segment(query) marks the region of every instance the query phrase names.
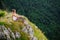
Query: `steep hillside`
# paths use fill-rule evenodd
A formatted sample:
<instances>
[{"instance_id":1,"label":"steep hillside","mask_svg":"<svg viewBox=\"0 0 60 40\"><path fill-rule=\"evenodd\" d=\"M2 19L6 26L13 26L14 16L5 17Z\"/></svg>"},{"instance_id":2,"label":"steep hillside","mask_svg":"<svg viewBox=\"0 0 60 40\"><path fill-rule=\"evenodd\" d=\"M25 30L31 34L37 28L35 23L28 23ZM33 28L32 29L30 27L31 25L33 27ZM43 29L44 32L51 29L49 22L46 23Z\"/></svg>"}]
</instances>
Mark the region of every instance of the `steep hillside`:
<instances>
[{"instance_id":1,"label":"steep hillside","mask_svg":"<svg viewBox=\"0 0 60 40\"><path fill-rule=\"evenodd\" d=\"M50 40L56 40L60 39L60 32L59 34L60 30L60 0L1 0L0 3L1 1L0 5L1 4L0 8L2 9L6 9L10 10L14 8L15 9L16 9L19 14L25 15L28 19L34 23L44 32L46 33L44 33L48 38Z\"/></svg>"},{"instance_id":2,"label":"steep hillside","mask_svg":"<svg viewBox=\"0 0 60 40\"><path fill-rule=\"evenodd\" d=\"M21 17L20 18L16 20L16 21L12 19L12 13L11 12L1 11L0 9L0 40L48 40L44 34L44 32L43 34L41 30L37 28L37 26L28 20L25 16L19 15L18 14L16 15ZM2 38L2 36L3 36L3 37Z\"/></svg>"}]
</instances>

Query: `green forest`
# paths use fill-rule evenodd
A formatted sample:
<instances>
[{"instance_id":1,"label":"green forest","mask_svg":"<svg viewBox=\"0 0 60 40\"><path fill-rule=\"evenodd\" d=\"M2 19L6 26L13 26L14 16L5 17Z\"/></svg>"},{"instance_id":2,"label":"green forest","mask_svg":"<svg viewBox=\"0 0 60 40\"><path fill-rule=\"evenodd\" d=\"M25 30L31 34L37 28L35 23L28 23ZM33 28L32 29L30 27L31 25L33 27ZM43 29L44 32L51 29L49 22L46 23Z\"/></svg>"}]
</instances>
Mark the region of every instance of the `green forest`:
<instances>
[{"instance_id":1,"label":"green forest","mask_svg":"<svg viewBox=\"0 0 60 40\"><path fill-rule=\"evenodd\" d=\"M27 18L37 26L38 26L39 30L40 28L44 34L48 39L49 40L60 40L60 0L0 0L0 9L8 11L8 12L12 10L10 9L16 9L18 14L26 16Z\"/></svg>"}]
</instances>

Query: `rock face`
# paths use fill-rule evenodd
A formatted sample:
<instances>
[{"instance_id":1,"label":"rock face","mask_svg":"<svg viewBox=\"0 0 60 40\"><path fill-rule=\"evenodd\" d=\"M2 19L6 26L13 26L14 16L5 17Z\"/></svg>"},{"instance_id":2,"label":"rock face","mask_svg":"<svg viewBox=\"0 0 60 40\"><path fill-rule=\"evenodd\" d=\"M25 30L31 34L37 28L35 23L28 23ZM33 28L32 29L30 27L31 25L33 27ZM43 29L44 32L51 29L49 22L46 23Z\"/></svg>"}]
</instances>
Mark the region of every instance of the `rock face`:
<instances>
[{"instance_id":1,"label":"rock face","mask_svg":"<svg viewBox=\"0 0 60 40\"><path fill-rule=\"evenodd\" d=\"M1 24L0 26L0 40L6 40L6 36L3 31Z\"/></svg>"},{"instance_id":2,"label":"rock face","mask_svg":"<svg viewBox=\"0 0 60 40\"><path fill-rule=\"evenodd\" d=\"M47 40L45 36L43 34L36 26L37 25L35 25L28 20L25 16L22 16L17 14L17 16L20 16L16 19L18 20L13 20L12 15L11 13L6 13L6 15L2 16L0 19L0 40L44 40L42 39ZM38 34L38 35L37 36L37 34ZM42 34L42 35L41 36L41 34Z\"/></svg>"},{"instance_id":3,"label":"rock face","mask_svg":"<svg viewBox=\"0 0 60 40\"><path fill-rule=\"evenodd\" d=\"M16 30L15 35L16 38L20 38L20 36L21 36L19 32L18 33Z\"/></svg>"},{"instance_id":4,"label":"rock face","mask_svg":"<svg viewBox=\"0 0 60 40\"><path fill-rule=\"evenodd\" d=\"M34 32L31 26L30 25L26 25L22 30L24 32L30 35L29 38L30 36L30 40L36 40L38 39L34 36Z\"/></svg>"},{"instance_id":5,"label":"rock face","mask_svg":"<svg viewBox=\"0 0 60 40\"><path fill-rule=\"evenodd\" d=\"M34 32L32 28L31 29L30 25L25 25L27 26L23 28L22 31L25 31L23 32L30 34L28 35L33 36Z\"/></svg>"},{"instance_id":6,"label":"rock face","mask_svg":"<svg viewBox=\"0 0 60 40\"><path fill-rule=\"evenodd\" d=\"M15 32L11 32L13 31L9 28L7 28L3 25L0 25L0 39L3 40L15 40L16 38L20 38L21 37L20 33L16 31ZM22 31L30 35L30 40L37 40L36 36L35 38L34 36L34 32L32 28L31 29L30 25L25 25L27 26L23 28Z\"/></svg>"},{"instance_id":7,"label":"rock face","mask_svg":"<svg viewBox=\"0 0 60 40\"><path fill-rule=\"evenodd\" d=\"M10 28L6 28L4 25L0 25L0 39L3 40L15 40L16 38L20 38L20 36L21 36L19 32L16 31L14 35L14 31L13 33L12 30Z\"/></svg>"},{"instance_id":8,"label":"rock face","mask_svg":"<svg viewBox=\"0 0 60 40\"><path fill-rule=\"evenodd\" d=\"M16 31L15 32L11 32L13 31L9 28L7 28L3 25L0 25L0 39L3 40L15 40L16 38L20 38L21 37L20 33ZM34 36L34 32L30 25L25 25L27 26L23 28L22 31L25 32L25 33L30 35L30 40L37 40L36 36L35 38Z\"/></svg>"},{"instance_id":9,"label":"rock face","mask_svg":"<svg viewBox=\"0 0 60 40\"><path fill-rule=\"evenodd\" d=\"M37 38L35 37L31 37L31 40L37 40Z\"/></svg>"},{"instance_id":10,"label":"rock face","mask_svg":"<svg viewBox=\"0 0 60 40\"><path fill-rule=\"evenodd\" d=\"M15 32L11 32L13 31L8 27L7 29L4 25L0 25L0 39L12 40L16 40L16 38L20 38L21 37L20 33L16 31ZM20 17L18 20L20 19L24 24L26 26L22 28L22 31L26 33L27 34L29 34L30 40L36 40L38 39L34 36L34 32L32 28L24 18ZM16 21L17 21L17 20L16 19Z\"/></svg>"}]
</instances>

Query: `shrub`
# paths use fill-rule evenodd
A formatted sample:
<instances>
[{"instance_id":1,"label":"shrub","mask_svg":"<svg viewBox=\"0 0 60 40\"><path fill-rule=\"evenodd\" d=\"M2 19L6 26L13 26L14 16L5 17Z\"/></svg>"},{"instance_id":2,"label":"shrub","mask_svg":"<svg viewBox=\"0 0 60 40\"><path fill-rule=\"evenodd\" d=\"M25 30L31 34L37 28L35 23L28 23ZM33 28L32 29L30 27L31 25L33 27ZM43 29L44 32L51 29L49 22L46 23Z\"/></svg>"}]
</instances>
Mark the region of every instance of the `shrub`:
<instances>
[{"instance_id":1,"label":"shrub","mask_svg":"<svg viewBox=\"0 0 60 40\"><path fill-rule=\"evenodd\" d=\"M5 14L5 12L4 11L0 11L0 17L4 16Z\"/></svg>"},{"instance_id":2,"label":"shrub","mask_svg":"<svg viewBox=\"0 0 60 40\"><path fill-rule=\"evenodd\" d=\"M4 25L5 23L4 22L0 22L0 25Z\"/></svg>"}]
</instances>

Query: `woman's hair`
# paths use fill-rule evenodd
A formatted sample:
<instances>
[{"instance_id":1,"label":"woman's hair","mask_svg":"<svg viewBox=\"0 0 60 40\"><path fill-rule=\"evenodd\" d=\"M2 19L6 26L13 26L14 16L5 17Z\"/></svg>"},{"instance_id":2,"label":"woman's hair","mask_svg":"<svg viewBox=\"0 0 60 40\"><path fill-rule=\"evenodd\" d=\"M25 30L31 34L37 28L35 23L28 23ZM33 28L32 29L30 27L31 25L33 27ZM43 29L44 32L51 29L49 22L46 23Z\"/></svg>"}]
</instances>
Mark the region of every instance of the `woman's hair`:
<instances>
[{"instance_id":1,"label":"woman's hair","mask_svg":"<svg viewBox=\"0 0 60 40\"><path fill-rule=\"evenodd\" d=\"M12 12L16 12L16 10L14 9L12 9Z\"/></svg>"}]
</instances>

